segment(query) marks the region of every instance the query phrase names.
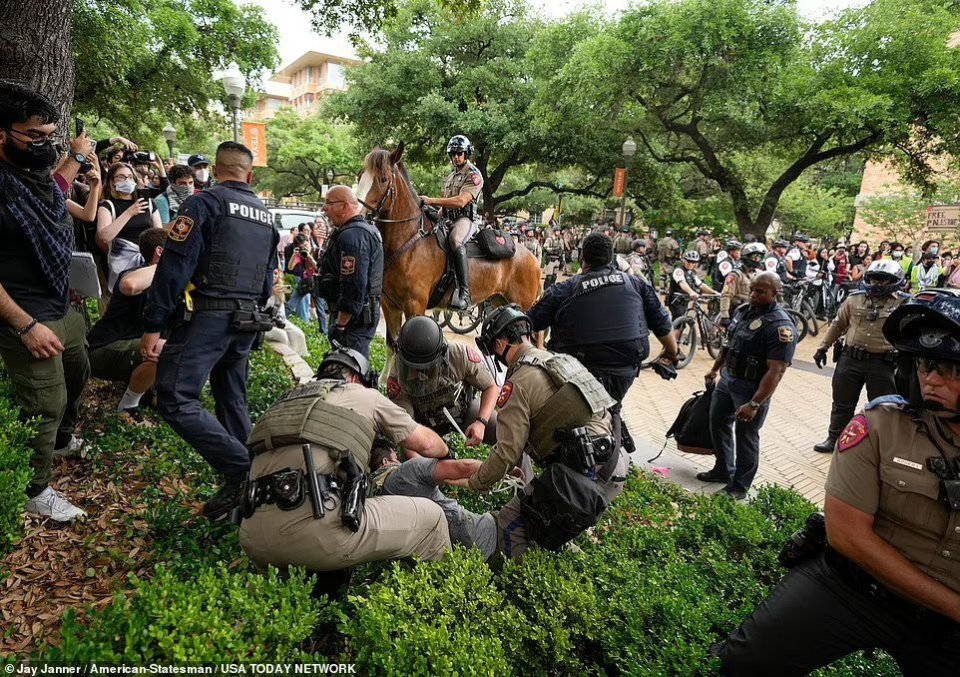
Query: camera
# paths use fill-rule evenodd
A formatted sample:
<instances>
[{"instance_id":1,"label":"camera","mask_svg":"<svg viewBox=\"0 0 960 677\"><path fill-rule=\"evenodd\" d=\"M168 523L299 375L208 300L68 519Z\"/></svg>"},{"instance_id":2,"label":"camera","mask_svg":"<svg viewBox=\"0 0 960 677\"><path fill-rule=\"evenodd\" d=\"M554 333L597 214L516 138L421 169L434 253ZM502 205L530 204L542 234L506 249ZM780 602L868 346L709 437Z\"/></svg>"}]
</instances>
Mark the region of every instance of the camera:
<instances>
[{"instance_id":1,"label":"camera","mask_svg":"<svg viewBox=\"0 0 960 677\"><path fill-rule=\"evenodd\" d=\"M128 160L131 164L137 165L148 164L154 161L156 156L153 152L139 151L129 153Z\"/></svg>"}]
</instances>

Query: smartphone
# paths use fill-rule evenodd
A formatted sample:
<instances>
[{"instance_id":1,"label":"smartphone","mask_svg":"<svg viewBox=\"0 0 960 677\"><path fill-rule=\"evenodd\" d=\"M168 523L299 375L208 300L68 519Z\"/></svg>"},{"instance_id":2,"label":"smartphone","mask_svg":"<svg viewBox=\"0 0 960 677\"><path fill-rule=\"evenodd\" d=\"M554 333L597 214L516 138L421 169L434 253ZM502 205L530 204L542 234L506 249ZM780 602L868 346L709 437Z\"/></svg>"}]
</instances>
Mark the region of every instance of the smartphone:
<instances>
[{"instance_id":1,"label":"smartphone","mask_svg":"<svg viewBox=\"0 0 960 677\"><path fill-rule=\"evenodd\" d=\"M148 151L149 160L152 162L156 160L156 156L154 152L150 151L149 153Z\"/></svg>"},{"instance_id":2,"label":"smartphone","mask_svg":"<svg viewBox=\"0 0 960 677\"><path fill-rule=\"evenodd\" d=\"M83 133L85 126L84 120L79 117L75 117L75 138L79 137Z\"/></svg>"}]
</instances>

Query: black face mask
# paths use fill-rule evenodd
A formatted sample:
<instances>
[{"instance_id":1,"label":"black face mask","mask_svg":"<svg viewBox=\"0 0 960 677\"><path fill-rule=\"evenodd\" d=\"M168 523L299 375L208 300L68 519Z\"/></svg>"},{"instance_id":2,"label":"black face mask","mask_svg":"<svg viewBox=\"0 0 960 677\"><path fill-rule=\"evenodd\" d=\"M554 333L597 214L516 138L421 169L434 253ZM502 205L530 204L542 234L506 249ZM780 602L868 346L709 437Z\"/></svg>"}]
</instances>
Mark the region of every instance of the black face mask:
<instances>
[{"instance_id":1,"label":"black face mask","mask_svg":"<svg viewBox=\"0 0 960 677\"><path fill-rule=\"evenodd\" d=\"M52 170L60 154L58 149L51 140L39 146L29 144L25 150L17 145L12 136L7 135L4 145L4 153L11 163L20 168L40 173L46 170Z\"/></svg>"}]
</instances>

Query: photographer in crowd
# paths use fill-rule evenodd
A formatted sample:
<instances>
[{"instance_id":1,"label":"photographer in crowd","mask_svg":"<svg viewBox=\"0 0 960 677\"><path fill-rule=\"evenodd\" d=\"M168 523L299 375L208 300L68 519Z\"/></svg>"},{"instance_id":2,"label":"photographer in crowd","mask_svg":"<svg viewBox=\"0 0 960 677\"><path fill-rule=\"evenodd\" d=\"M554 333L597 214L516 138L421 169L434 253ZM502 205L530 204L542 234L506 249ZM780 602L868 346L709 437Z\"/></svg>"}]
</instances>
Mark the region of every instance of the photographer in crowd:
<instances>
[{"instance_id":1,"label":"photographer in crowd","mask_svg":"<svg viewBox=\"0 0 960 677\"><path fill-rule=\"evenodd\" d=\"M105 192L107 197L98 209L97 244L108 253L108 288L113 289L120 273L128 269L143 264L138 245L140 234L152 227L161 228L163 224L152 200L143 196L137 186L135 173L131 165L121 162L113 165L107 173Z\"/></svg>"}]
</instances>

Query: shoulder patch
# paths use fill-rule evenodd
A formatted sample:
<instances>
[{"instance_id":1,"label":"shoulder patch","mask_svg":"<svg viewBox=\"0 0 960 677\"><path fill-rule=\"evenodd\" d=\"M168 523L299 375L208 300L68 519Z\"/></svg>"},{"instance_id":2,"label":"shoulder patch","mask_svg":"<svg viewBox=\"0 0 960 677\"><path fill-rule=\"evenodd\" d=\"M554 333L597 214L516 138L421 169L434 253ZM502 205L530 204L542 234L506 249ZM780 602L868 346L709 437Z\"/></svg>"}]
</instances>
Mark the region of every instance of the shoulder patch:
<instances>
[{"instance_id":1,"label":"shoulder patch","mask_svg":"<svg viewBox=\"0 0 960 677\"><path fill-rule=\"evenodd\" d=\"M778 329L778 336L779 342L786 343L793 343L794 337L793 327L789 326L780 326Z\"/></svg>"},{"instance_id":2,"label":"shoulder patch","mask_svg":"<svg viewBox=\"0 0 960 677\"><path fill-rule=\"evenodd\" d=\"M466 348L468 360L473 363L479 363L483 360L480 354L476 349L471 346L467 346Z\"/></svg>"},{"instance_id":3,"label":"shoulder patch","mask_svg":"<svg viewBox=\"0 0 960 677\"><path fill-rule=\"evenodd\" d=\"M340 270L340 276L349 276L354 274L356 267L356 258L353 256L348 256L344 255L341 259Z\"/></svg>"},{"instance_id":4,"label":"shoulder patch","mask_svg":"<svg viewBox=\"0 0 960 677\"><path fill-rule=\"evenodd\" d=\"M858 414L849 422L842 432L838 440L837 445L838 453L843 452L855 446L864 440L869 435L867 420L863 414Z\"/></svg>"},{"instance_id":5,"label":"shoulder patch","mask_svg":"<svg viewBox=\"0 0 960 677\"><path fill-rule=\"evenodd\" d=\"M879 397L872 400L865 405L865 410L869 411L881 406L891 407L899 409L904 409L908 404L907 400L897 394L892 394Z\"/></svg>"},{"instance_id":6,"label":"shoulder patch","mask_svg":"<svg viewBox=\"0 0 960 677\"><path fill-rule=\"evenodd\" d=\"M474 170L476 171L471 172L470 179L471 183L475 186L482 186L483 182L482 176L478 170Z\"/></svg>"},{"instance_id":7,"label":"shoulder patch","mask_svg":"<svg viewBox=\"0 0 960 677\"><path fill-rule=\"evenodd\" d=\"M172 224L167 238L176 242L185 242L192 231L195 225L194 219L186 216L178 216Z\"/></svg>"},{"instance_id":8,"label":"shoulder patch","mask_svg":"<svg viewBox=\"0 0 960 677\"><path fill-rule=\"evenodd\" d=\"M506 381L502 387L497 402L497 408L502 408L507 403L511 396L513 391L513 385L511 381Z\"/></svg>"},{"instance_id":9,"label":"shoulder patch","mask_svg":"<svg viewBox=\"0 0 960 677\"><path fill-rule=\"evenodd\" d=\"M392 376L388 378L387 387L387 393L388 397L392 400L399 396L401 389L400 383L396 377Z\"/></svg>"},{"instance_id":10,"label":"shoulder patch","mask_svg":"<svg viewBox=\"0 0 960 677\"><path fill-rule=\"evenodd\" d=\"M726 275L725 280L725 285L735 285L737 280L737 271L732 271Z\"/></svg>"}]
</instances>

